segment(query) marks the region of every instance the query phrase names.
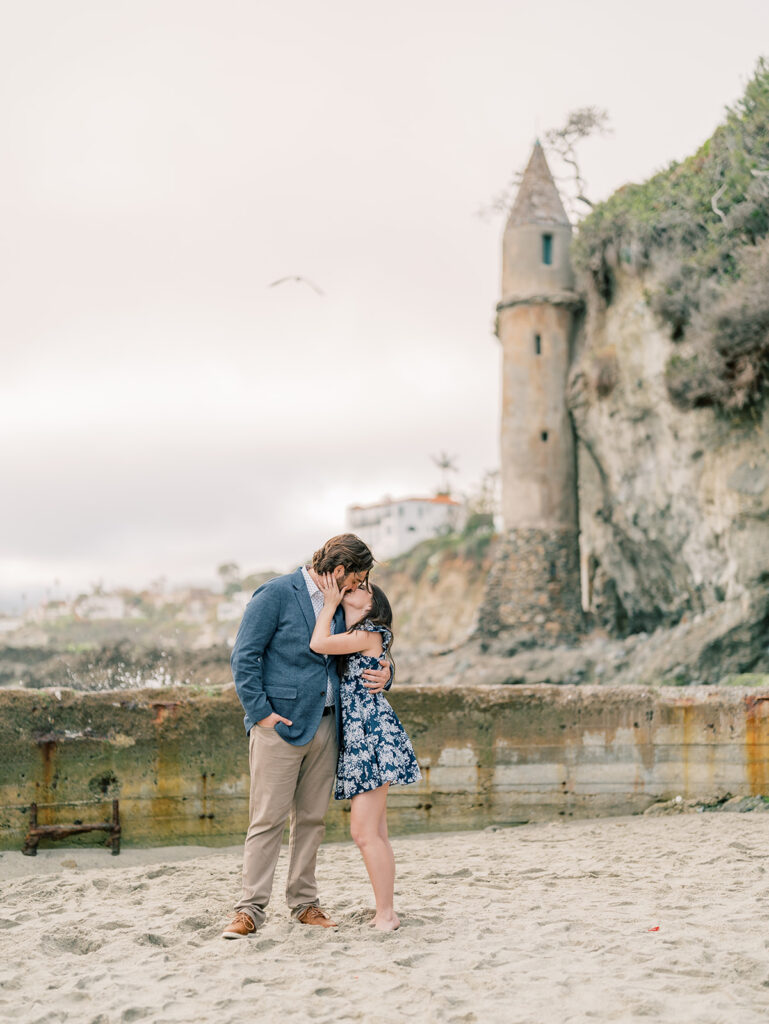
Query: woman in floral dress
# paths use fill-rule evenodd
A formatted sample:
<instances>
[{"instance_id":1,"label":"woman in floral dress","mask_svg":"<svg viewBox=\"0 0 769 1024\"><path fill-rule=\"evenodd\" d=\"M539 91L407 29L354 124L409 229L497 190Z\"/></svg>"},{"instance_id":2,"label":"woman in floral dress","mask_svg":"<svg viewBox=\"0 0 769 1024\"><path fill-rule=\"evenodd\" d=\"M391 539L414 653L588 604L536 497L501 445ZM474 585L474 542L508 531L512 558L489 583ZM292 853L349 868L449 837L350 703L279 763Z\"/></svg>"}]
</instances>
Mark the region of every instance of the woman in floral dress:
<instances>
[{"instance_id":1,"label":"woman in floral dress","mask_svg":"<svg viewBox=\"0 0 769 1024\"><path fill-rule=\"evenodd\" d=\"M324 596L324 605L317 619L310 646L317 653L346 656L344 668L340 675L343 743L337 765L336 799L351 798L351 835L361 851L375 893L376 913L371 925L380 930L396 930L400 922L393 909L395 862L388 836L386 813L387 792L390 784L406 784L418 781L421 775L411 743L395 713L382 692L371 694L361 674L387 653L392 642L392 612L384 591L370 583L342 594L333 576L320 577L320 587ZM340 601L344 610L347 632L331 636L331 623Z\"/></svg>"}]
</instances>

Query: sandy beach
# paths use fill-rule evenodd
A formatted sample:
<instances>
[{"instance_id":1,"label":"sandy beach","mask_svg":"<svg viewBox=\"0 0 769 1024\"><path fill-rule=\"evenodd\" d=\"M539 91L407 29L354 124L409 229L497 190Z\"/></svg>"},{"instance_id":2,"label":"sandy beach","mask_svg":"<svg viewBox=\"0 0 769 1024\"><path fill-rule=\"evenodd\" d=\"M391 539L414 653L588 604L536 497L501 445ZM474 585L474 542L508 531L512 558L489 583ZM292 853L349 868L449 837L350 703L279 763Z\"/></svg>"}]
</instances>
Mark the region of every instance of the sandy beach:
<instances>
[{"instance_id":1,"label":"sandy beach","mask_svg":"<svg viewBox=\"0 0 769 1024\"><path fill-rule=\"evenodd\" d=\"M124 851L118 858L96 849L42 851L35 860L10 851L0 855L0 1020L108 1024L133 1021L221 1023L249 1020L505 1022L511 1024L563 1024L580 1021L651 1021L699 1024L763 1024L769 1014L769 879L766 874L769 816L707 813L674 817L640 817L532 825L503 830L401 838L393 841L400 870L395 891L403 928L394 934L372 933L367 924L373 905L361 858L352 843L323 845L318 870L324 904L339 923L338 932L302 927L289 921L282 897L287 857L282 851L271 914L257 937L231 943L218 937L239 888L240 849L174 848Z\"/></svg>"}]
</instances>

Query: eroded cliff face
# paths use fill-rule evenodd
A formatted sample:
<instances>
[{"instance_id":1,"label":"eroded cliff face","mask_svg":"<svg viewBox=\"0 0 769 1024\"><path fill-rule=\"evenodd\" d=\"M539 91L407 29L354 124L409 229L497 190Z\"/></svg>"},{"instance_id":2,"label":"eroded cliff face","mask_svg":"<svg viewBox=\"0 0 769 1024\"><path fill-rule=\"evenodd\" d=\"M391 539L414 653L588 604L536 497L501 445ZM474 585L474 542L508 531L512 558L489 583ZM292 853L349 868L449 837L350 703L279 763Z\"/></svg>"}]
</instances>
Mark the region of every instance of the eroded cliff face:
<instances>
[{"instance_id":1,"label":"eroded cliff face","mask_svg":"<svg viewBox=\"0 0 769 1024\"><path fill-rule=\"evenodd\" d=\"M730 418L711 409L679 410L670 402L665 383L665 368L672 355L686 356L686 343L674 342L654 315L645 296L653 279L618 269L613 299L609 307L590 299L577 337L567 395L577 437L579 515L584 605L595 625L619 635L671 626L703 616L713 623L714 640L719 619L752 627L751 642L758 645L767 616L769 585L769 417L757 415Z\"/></svg>"},{"instance_id":2,"label":"eroded cliff face","mask_svg":"<svg viewBox=\"0 0 769 1024\"><path fill-rule=\"evenodd\" d=\"M374 578L386 592L394 610L395 645L394 655L397 661L403 655L431 654L461 645L469 638L476 628L479 611L486 589L488 575L496 555L498 539L496 538L479 554L437 550L426 559L420 557L423 545L391 564L386 563L376 568Z\"/></svg>"}]
</instances>

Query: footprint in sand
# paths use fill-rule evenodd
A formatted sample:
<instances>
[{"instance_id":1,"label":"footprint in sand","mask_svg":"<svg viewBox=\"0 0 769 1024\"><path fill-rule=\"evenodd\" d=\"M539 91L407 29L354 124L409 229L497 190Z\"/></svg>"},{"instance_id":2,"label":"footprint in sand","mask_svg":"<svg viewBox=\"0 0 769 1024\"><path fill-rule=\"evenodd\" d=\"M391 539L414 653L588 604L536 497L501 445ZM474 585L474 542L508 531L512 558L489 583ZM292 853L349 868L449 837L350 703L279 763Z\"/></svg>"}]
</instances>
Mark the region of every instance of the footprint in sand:
<instances>
[{"instance_id":1,"label":"footprint in sand","mask_svg":"<svg viewBox=\"0 0 769 1024\"><path fill-rule=\"evenodd\" d=\"M415 953L403 958L394 960L394 964L401 967L406 967L408 968L417 966L421 960L425 958L426 954Z\"/></svg>"},{"instance_id":2,"label":"footprint in sand","mask_svg":"<svg viewBox=\"0 0 769 1024\"><path fill-rule=\"evenodd\" d=\"M357 925L367 924L375 915L375 909L367 909L365 910L358 910L343 916L345 920L342 922L346 924Z\"/></svg>"},{"instance_id":3,"label":"footprint in sand","mask_svg":"<svg viewBox=\"0 0 769 1024\"><path fill-rule=\"evenodd\" d=\"M194 931L202 930L207 928L212 924L209 920L201 916L195 916L193 917L188 917L181 922L181 927L187 930Z\"/></svg>"},{"instance_id":4,"label":"footprint in sand","mask_svg":"<svg viewBox=\"0 0 769 1024\"><path fill-rule=\"evenodd\" d=\"M148 879L152 879L176 873L180 870L178 866L174 866L166 865L147 872L145 877Z\"/></svg>"},{"instance_id":5,"label":"footprint in sand","mask_svg":"<svg viewBox=\"0 0 769 1024\"><path fill-rule=\"evenodd\" d=\"M79 955L86 955L101 949L103 942L74 931L59 930L50 933L41 940L40 946L44 952L54 955L64 952Z\"/></svg>"},{"instance_id":6,"label":"footprint in sand","mask_svg":"<svg viewBox=\"0 0 769 1024\"><path fill-rule=\"evenodd\" d=\"M142 1007L132 1007L125 1010L122 1015L121 1021L127 1023L145 1018L151 1013L150 1008Z\"/></svg>"},{"instance_id":7,"label":"footprint in sand","mask_svg":"<svg viewBox=\"0 0 769 1024\"><path fill-rule=\"evenodd\" d=\"M400 915L403 923L407 923L411 925L421 925L439 923L444 922L444 915L440 914L432 914L423 912L418 916Z\"/></svg>"},{"instance_id":8,"label":"footprint in sand","mask_svg":"<svg viewBox=\"0 0 769 1024\"><path fill-rule=\"evenodd\" d=\"M170 945L168 941L161 936L154 933L145 933L134 940L137 945L146 945L158 947L167 947Z\"/></svg>"}]
</instances>

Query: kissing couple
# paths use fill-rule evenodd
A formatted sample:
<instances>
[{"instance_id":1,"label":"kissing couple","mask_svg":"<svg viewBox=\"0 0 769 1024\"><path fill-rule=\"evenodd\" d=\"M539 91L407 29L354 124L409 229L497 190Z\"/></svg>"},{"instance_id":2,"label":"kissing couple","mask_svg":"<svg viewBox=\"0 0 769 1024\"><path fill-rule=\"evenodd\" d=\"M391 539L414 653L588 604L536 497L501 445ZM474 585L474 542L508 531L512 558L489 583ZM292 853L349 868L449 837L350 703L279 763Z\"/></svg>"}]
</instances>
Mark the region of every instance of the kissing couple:
<instances>
[{"instance_id":1,"label":"kissing couple","mask_svg":"<svg viewBox=\"0 0 769 1024\"><path fill-rule=\"evenodd\" d=\"M422 777L412 745L383 692L391 686L394 666L387 656L393 640L391 607L383 590L368 580L374 559L367 545L354 534L342 534L327 541L314 555L310 565L271 580L256 590L247 606L233 648L231 664L249 743L250 789L250 821L245 841L241 897L235 907L235 917L222 934L227 940L249 937L264 923L286 820L290 820L289 862L286 895L292 918L302 925L338 927L320 905L315 874L318 849L325 831L324 817L335 782L335 799L351 799L350 834L359 847L374 891L377 912L370 925L385 932L397 929L400 922L393 908L395 862L387 831L386 804L389 785L416 782Z\"/></svg>"}]
</instances>

